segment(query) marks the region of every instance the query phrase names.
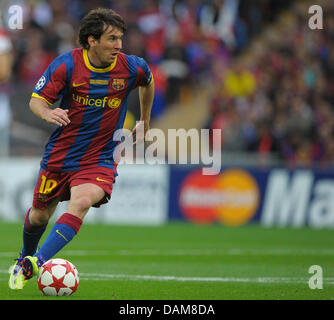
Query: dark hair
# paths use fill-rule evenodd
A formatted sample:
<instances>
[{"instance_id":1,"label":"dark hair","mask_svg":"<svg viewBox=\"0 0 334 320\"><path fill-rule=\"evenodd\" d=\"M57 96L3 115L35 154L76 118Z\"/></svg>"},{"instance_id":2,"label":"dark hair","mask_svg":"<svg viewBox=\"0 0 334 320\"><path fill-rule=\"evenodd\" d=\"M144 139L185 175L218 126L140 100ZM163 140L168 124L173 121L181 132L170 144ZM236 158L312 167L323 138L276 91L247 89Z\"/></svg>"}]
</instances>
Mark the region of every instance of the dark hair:
<instances>
[{"instance_id":1,"label":"dark hair","mask_svg":"<svg viewBox=\"0 0 334 320\"><path fill-rule=\"evenodd\" d=\"M102 8L98 8L90 11L82 20L80 26L79 33L79 37L78 41L83 48L87 49L89 48L88 39L89 36L93 36L96 39L100 39L101 35L105 32L108 26L112 26L115 27L124 33L127 28L125 22L121 16L111 9Z\"/></svg>"}]
</instances>

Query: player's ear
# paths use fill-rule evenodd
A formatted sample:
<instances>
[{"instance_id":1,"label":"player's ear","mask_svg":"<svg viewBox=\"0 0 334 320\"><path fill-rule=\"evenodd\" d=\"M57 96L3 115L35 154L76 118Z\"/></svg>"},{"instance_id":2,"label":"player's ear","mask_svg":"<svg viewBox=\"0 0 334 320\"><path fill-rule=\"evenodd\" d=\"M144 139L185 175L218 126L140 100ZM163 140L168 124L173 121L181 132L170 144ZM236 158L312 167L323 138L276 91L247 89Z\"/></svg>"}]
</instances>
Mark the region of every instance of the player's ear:
<instances>
[{"instance_id":1,"label":"player's ear","mask_svg":"<svg viewBox=\"0 0 334 320\"><path fill-rule=\"evenodd\" d=\"M97 40L93 37L95 36L90 35L89 37L88 35L87 41L89 45L89 47L93 47L97 44Z\"/></svg>"}]
</instances>

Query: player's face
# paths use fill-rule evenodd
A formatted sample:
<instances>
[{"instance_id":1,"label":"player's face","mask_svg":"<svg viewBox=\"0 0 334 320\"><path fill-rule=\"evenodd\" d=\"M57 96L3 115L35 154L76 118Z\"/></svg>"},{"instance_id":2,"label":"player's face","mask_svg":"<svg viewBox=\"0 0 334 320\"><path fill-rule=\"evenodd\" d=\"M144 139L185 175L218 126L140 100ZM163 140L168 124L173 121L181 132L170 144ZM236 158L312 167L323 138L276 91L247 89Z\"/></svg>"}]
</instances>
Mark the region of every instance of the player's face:
<instances>
[{"instance_id":1,"label":"player's face","mask_svg":"<svg viewBox=\"0 0 334 320\"><path fill-rule=\"evenodd\" d=\"M89 51L92 51L96 59L95 63L97 63L97 66L104 66L109 65L114 62L115 59L122 48L122 41L123 33L116 28L112 26L108 26L106 30L102 35L99 40L96 40L91 43Z\"/></svg>"}]
</instances>

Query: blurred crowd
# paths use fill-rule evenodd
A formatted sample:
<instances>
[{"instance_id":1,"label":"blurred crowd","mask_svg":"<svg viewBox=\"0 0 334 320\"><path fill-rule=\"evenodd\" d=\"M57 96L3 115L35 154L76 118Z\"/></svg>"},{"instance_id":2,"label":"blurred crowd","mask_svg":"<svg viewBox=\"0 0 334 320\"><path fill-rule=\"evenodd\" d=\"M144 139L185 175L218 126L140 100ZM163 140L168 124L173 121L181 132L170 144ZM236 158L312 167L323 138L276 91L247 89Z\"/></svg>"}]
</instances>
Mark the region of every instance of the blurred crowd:
<instances>
[{"instance_id":1,"label":"blurred crowd","mask_svg":"<svg viewBox=\"0 0 334 320\"><path fill-rule=\"evenodd\" d=\"M334 7L333 1L322 1L324 13L323 30L310 30L307 20L312 16L308 14L308 6L295 5L287 12L273 25L262 33L245 54L237 58L226 69L222 64L217 63L216 79L211 102L211 128L223 128L225 150L243 150L257 152L262 155L275 152L287 165L294 166L298 165L307 166L317 163L320 167L333 167L334 161Z\"/></svg>"},{"instance_id":2,"label":"blurred crowd","mask_svg":"<svg viewBox=\"0 0 334 320\"><path fill-rule=\"evenodd\" d=\"M19 0L12 1L6 0L10 3L16 3L24 7L24 29L11 33L15 51L14 75L15 81L31 86L36 82L49 63L57 56L77 46L77 32L80 20L89 10L99 6L112 8L125 18L128 28L123 44L124 52L144 57L148 62L155 76L156 84L156 94L152 114L153 118L163 114L166 106L178 101L183 86L201 81L210 76L213 61L219 59L226 59L246 46L253 35L261 29L262 25L277 13L282 4L291 2L287 0L282 0L280 7L275 0L255 0L249 7L249 1L241 0L138 0L96 0L92 1L84 0Z\"/></svg>"},{"instance_id":3,"label":"blurred crowd","mask_svg":"<svg viewBox=\"0 0 334 320\"><path fill-rule=\"evenodd\" d=\"M281 11L291 6L292 0L153 0L92 0L0 0L12 4L18 4L24 8L24 26L22 30L8 30L13 49L13 72L10 82L12 89L8 91L12 96L18 88L30 92L47 66L56 56L77 47L77 32L80 20L89 10L99 6L112 8L123 16L128 26L123 45L123 51L128 54L134 54L145 58L155 76L156 91L152 113L153 118L160 118L169 106L179 101L183 89L207 88L210 93L210 119L205 125L210 128L223 128L224 150L239 151L274 152L285 161L308 163L315 161L329 162L334 160L333 121L333 74L334 70L333 45L334 27L333 6L327 8L325 30L312 31L307 28L308 13L290 10L289 19L280 23L279 30L274 30L266 37L267 26L272 26ZM134 118L138 117L137 110L133 109ZM2 25L6 26L6 14Z\"/></svg>"}]
</instances>

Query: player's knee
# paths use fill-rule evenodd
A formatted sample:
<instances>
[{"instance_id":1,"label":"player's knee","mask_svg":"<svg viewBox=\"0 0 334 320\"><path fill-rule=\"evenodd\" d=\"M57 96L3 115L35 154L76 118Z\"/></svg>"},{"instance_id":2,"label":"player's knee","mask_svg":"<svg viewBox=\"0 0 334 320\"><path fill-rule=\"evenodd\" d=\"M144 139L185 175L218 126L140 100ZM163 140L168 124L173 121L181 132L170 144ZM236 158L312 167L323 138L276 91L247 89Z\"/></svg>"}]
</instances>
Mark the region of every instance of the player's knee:
<instances>
[{"instance_id":1,"label":"player's knee","mask_svg":"<svg viewBox=\"0 0 334 320\"><path fill-rule=\"evenodd\" d=\"M32 207L30 212L29 215L29 220L32 225L42 225L48 223L50 217L49 213L45 210L42 210Z\"/></svg>"},{"instance_id":2,"label":"player's knee","mask_svg":"<svg viewBox=\"0 0 334 320\"><path fill-rule=\"evenodd\" d=\"M83 195L79 195L81 196L76 197L73 199L71 199L71 206L75 208L75 212L76 211L79 213L87 211L93 204L92 201L89 196Z\"/></svg>"}]
</instances>

